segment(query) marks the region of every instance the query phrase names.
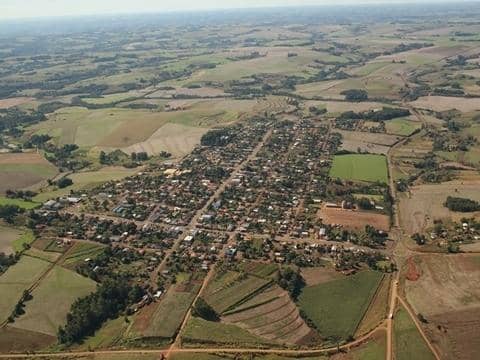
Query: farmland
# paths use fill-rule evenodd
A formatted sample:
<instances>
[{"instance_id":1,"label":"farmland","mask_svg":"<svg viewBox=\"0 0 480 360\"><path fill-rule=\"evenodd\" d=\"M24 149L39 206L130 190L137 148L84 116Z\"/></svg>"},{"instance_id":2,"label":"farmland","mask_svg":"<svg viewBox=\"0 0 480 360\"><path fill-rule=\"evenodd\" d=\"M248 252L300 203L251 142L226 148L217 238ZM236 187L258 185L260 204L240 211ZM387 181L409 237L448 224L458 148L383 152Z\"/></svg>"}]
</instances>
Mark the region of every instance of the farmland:
<instances>
[{"instance_id":1,"label":"farmland","mask_svg":"<svg viewBox=\"0 0 480 360\"><path fill-rule=\"evenodd\" d=\"M4 253L8 255L14 252L14 242L22 236L22 232L17 229L10 227L0 225L0 253Z\"/></svg>"},{"instance_id":2,"label":"farmland","mask_svg":"<svg viewBox=\"0 0 480 360\"><path fill-rule=\"evenodd\" d=\"M25 308L25 314L16 320L13 326L22 329L46 334L56 336L59 327L65 324L67 314L73 301L94 291L96 287L95 283L89 279L85 278L80 275L60 267L55 267L32 293L33 299L28 302Z\"/></svg>"},{"instance_id":3,"label":"farmland","mask_svg":"<svg viewBox=\"0 0 480 360\"><path fill-rule=\"evenodd\" d=\"M405 310L402 308L396 312L396 318L394 330L394 339L395 355L397 359L402 360L410 359L413 357L418 357L422 359L435 359L435 358L428 348L423 339L420 335L415 325Z\"/></svg>"},{"instance_id":4,"label":"farmland","mask_svg":"<svg viewBox=\"0 0 480 360\"><path fill-rule=\"evenodd\" d=\"M347 180L352 180L372 182L382 182L386 183L388 180L388 172L385 157L380 155L367 155L354 154L350 155L339 155L335 156L330 173L331 178L339 178Z\"/></svg>"},{"instance_id":5,"label":"farmland","mask_svg":"<svg viewBox=\"0 0 480 360\"><path fill-rule=\"evenodd\" d=\"M305 288L302 293L299 299L299 304L301 308L314 323L319 330L320 334L325 338L337 338L344 339L354 334L375 293L381 279L381 274L375 272L365 271L344 279L335 280L322 284ZM348 295L354 291L358 296L352 298ZM340 313L335 309L341 309Z\"/></svg>"}]
</instances>

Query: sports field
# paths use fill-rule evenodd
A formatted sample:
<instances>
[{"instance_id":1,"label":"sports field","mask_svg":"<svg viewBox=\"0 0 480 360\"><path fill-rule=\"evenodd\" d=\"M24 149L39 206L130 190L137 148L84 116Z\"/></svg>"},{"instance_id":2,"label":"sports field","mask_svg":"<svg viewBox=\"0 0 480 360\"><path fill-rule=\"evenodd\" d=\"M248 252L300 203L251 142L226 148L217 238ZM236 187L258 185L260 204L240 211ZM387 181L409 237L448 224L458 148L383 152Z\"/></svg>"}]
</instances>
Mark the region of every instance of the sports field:
<instances>
[{"instance_id":1,"label":"sports field","mask_svg":"<svg viewBox=\"0 0 480 360\"><path fill-rule=\"evenodd\" d=\"M382 155L364 154L349 154L345 155L335 155L330 173L330 178L338 178L346 180L353 180L369 182L377 182L388 183L388 174L386 157Z\"/></svg>"}]
</instances>

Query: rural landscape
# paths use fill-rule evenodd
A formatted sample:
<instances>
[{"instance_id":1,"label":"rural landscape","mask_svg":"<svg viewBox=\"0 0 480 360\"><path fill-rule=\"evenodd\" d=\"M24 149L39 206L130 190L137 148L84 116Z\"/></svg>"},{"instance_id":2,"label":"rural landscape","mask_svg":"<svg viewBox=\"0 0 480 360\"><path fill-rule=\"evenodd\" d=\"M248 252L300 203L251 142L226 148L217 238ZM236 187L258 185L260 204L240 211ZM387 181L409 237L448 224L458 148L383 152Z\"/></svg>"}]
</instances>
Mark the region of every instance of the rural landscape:
<instances>
[{"instance_id":1,"label":"rural landscape","mask_svg":"<svg viewBox=\"0 0 480 360\"><path fill-rule=\"evenodd\" d=\"M170 360L472 360L480 358L480 2L418 3L413 4L268 8L67 18L34 21L0 20L0 359Z\"/></svg>"}]
</instances>

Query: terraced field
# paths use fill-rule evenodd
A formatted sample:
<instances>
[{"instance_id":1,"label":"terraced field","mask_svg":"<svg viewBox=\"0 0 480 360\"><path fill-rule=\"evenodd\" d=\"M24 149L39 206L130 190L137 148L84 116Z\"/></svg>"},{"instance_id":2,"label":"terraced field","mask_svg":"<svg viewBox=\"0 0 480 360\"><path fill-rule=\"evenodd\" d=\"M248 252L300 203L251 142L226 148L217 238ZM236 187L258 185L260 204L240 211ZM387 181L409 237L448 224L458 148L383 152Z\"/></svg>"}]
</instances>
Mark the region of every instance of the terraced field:
<instances>
[{"instance_id":1,"label":"terraced field","mask_svg":"<svg viewBox=\"0 0 480 360\"><path fill-rule=\"evenodd\" d=\"M303 320L296 305L291 299L288 293L276 285L273 285L241 305L226 313L222 318L224 322L236 325L266 340L283 344L302 344L306 343L316 335Z\"/></svg>"}]
</instances>

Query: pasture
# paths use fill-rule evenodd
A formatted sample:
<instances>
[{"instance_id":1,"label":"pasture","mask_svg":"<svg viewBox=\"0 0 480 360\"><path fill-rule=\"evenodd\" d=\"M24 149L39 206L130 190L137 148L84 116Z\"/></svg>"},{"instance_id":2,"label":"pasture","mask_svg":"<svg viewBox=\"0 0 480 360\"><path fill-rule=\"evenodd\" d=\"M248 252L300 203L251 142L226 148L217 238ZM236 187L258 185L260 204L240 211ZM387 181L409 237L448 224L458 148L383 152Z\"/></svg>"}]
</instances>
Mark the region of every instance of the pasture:
<instances>
[{"instance_id":1,"label":"pasture","mask_svg":"<svg viewBox=\"0 0 480 360\"><path fill-rule=\"evenodd\" d=\"M0 197L0 206L3 205L14 205L24 209L29 210L39 207L41 204L35 202L22 200L23 199L15 199L4 197Z\"/></svg>"},{"instance_id":2,"label":"pasture","mask_svg":"<svg viewBox=\"0 0 480 360\"><path fill-rule=\"evenodd\" d=\"M2 153L0 156L0 194L1 194L10 189L23 189L40 183L49 178L51 178L57 174L57 169L50 163L37 153Z\"/></svg>"},{"instance_id":3,"label":"pasture","mask_svg":"<svg viewBox=\"0 0 480 360\"><path fill-rule=\"evenodd\" d=\"M319 331L321 336L325 338L337 337L341 339L346 339L350 336L354 335L358 326L369 306L373 298L382 278L382 273L371 271L363 271L354 275L314 286L305 287L299 298L298 303L300 307L315 324Z\"/></svg>"},{"instance_id":4,"label":"pasture","mask_svg":"<svg viewBox=\"0 0 480 360\"><path fill-rule=\"evenodd\" d=\"M96 283L93 281L74 272L58 266L55 266L41 282L39 286L32 292L33 299L27 302L25 308L25 314L18 318L13 325L17 328L55 336L59 327L63 325L66 321L66 316L70 309L71 305L76 299L87 295L96 290Z\"/></svg>"},{"instance_id":5,"label":"pasture","mask_svg":"<svg viewBox=\"0 0 480 360\"><path fill-rule=\"evenodd\" d=\"M480 329L480 289L479 285L480 273L480 256L464 256L460 255L454 257L430 254L426 256L416 257L416 263L417 271L421 276L415 281L406 280L406 293L407 299L416 312L421 314L429 321L425 326L429 338L440 346L443 353L448 354L447 358L467 360L473 358L480 350L480 341L476 335ZM439 299L434 302L428 300L432 298Z\"/></svg>"},{"instance_id":6,"label":"pasture","mask_svg":"<svg viewBox=\"0 0 480 360\"><path fill-rule=\"evenodd\" d=\"M402 360L420 359L425 360L431 360L435 359L434 355L430 351L417 329L414 323L405 309L401 308L396 312L393 329L394 333L394 349L395 359Z\"/></svg>"},{"instance_id":7,"label":"pasture","mask_svg":"<svg viewBox=\"0 0 480 360\"><path fill-rule=\"evenodd\" d=\"M10 315L16 304L20 299L24 291L34 284L36 280L40 278L50 265L48 262L28 256L22 256L19 262L9 268L5 273L0 276L0 292L3 296L0 296L0 321L6 320Z\"/></svg>"},{"instance_id":8,"label":"pasture","mask_svg":"<svg viewBox=\"0 0 480 360\"><path fill-rule=\"evenodd\" d=\"M368 154L349 154L347 155L335 155L330 172L330 177L335 178L339 178L345 180L349 180L371 182L379 182L388 183L388 177L387 164L385 156Z\"/></svg>"}]
</instances>

